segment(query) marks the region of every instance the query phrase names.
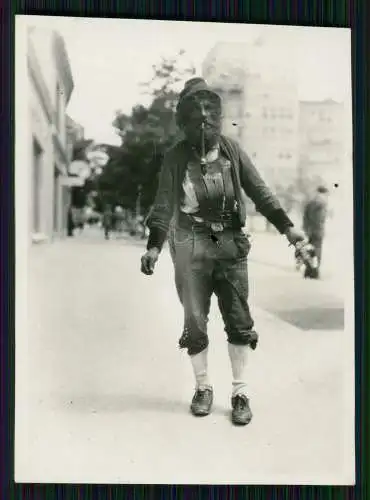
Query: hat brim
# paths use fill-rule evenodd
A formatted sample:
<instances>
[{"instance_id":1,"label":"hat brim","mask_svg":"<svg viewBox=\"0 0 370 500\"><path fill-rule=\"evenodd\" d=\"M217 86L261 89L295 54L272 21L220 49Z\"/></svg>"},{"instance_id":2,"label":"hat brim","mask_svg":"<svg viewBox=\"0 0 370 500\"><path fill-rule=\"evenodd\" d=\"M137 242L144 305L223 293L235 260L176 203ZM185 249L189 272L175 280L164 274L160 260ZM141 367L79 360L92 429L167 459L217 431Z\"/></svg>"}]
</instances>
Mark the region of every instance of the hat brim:
<instances>
[{"instance_id":1,"label":"hat brim","mask_svg":"<svg viewBox=\"0 0 370 500\"><path fill-rule=\"evenodd\" d=\"M182 102L197 94L203 93L205 94L209 94L221 101L221 97L218 93L211 89L206 85L204 83L200 82L200 83L195 85L190 89L182 96L180 98L180 102Z\"/></svg>"}]
</instances>

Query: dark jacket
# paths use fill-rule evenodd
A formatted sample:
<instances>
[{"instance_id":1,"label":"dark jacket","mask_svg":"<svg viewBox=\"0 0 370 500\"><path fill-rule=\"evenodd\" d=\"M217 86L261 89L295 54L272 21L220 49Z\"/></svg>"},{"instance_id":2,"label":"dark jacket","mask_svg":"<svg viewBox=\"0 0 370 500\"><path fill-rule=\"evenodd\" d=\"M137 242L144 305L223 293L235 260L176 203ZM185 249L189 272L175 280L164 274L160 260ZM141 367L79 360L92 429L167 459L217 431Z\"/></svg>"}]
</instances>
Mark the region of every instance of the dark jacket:
<instances>
[{"instance_id":1,"label":"dark jacket","mask_svg":"<svg viewBox=\"0 0 370 500\"><path fill-rule=\"evenodd\" d=\"M220 150L231 162L234 186L237 203L240 226L244 226L246 222L246 209L241 190L256 204L256 209L272 223L280 233L284 233L288 227L294 226L286 214L275 195L270 191L247 155L236 142L229 138L221 135L220 144ZM147 225L150 230L147 248L156 247L161 249L166 238L172 218L177 217L184 194L182 187L187 165L190 158L191 151L185 140L178 143L168 151L165 156L160 174L158 190L150 213L147 219Z\"/></svg>"},{"instance_id":2,"label":"dark jacket","mask_svg":"<svg viewBox=\"0 0 370 500\"><path fill-rule=\"evenodd\" d=\"M307 203L304 209L303 220L303 228L306 234L310 237L323 238L325 230L325 224L327 216L327 205L325 201L318 197L313 199Z\"/></svg>"}]
</instances>

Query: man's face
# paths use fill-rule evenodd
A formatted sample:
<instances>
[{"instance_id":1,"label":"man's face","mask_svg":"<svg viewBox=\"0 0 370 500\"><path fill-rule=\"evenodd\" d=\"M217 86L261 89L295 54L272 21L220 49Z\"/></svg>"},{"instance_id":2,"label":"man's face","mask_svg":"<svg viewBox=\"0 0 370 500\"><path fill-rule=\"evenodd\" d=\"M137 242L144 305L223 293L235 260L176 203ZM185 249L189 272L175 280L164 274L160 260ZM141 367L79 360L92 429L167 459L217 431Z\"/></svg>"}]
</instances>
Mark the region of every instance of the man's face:
<instances>
[{"instance_id":1,"label":"man's face","mask_svg":"<svg viewBox=\"0 0 370 500\"><path fill-rule=\"evenodd\" d=\"M207 149L215 145L218 141L221 131L221 106L218 97L209 92L201 93L200 92L185 100L181 106L181 112L180 125L184 132L189 142L193 145L199 148L201 144L201 136L202 124L204 121L204 127L205 145Z\"/></svg>"}]
</instances>

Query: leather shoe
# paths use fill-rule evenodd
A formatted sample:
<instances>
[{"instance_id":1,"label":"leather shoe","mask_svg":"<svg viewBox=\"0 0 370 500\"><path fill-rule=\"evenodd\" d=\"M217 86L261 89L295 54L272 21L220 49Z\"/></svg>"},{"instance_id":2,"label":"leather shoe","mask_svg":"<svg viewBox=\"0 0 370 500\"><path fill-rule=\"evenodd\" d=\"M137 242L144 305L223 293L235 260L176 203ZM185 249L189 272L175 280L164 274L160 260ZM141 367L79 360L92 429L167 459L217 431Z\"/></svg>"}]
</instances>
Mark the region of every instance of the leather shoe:
<instances>
[{"instance_id":1,"label":"leather shoe","mask_svg":"<svg viewBox=\"0 0 370 500\"><path fill-rule=\"evenodd\" d=\"M193 397L190 409L193 415L198 416L205 416L209 415L212 407L213 401L213 390L209 388L202 389L197 389Z\"/></svg>"},{"instance_id":2,"label":"leather shoe","mask_svg":"<svg viewBox=\"0 0 370 500\"><path fill-rule=\"evenodd\" d=\"M243 394L238 394L232 397L232 416L231 414L233 424L238 425L244 425L248 424L251 420L253 416L249 404L249 399Z\"/></svg>"}]
</instances>

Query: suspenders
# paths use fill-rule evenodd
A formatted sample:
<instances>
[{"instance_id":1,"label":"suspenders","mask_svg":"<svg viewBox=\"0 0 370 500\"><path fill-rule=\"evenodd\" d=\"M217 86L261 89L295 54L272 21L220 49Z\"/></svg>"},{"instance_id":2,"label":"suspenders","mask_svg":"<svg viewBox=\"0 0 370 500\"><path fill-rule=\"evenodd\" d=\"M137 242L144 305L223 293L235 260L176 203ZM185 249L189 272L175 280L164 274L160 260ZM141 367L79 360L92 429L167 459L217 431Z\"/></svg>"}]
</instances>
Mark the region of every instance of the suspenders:
<instances>
[{"instance_id":1,"label":"suspenders","mask_svg":"<svg viewBox=\"0 0 370 500\"><path fill-rule=\"evenodd\" d=\"M182 190L182 183L188 166L189 166L188 173L194 189L199 205L199 216L210 219L214 213L214 208L210 202L207 187L203 177L200 164L197 162L191 162L191 157L187 150L186 144L182 142L180 156L181 159L174 170L174 186L178 191L178 195L174 197L176 203L174 214L176 220L179 213ZM238 213L243 206L240 180L238 172L239 164L239 151L223 137L221 135L220 146L220 152L224 153L222 173L222 177L224 186L225 202L225 212L236 212L238 219L243 216ZM243 225L241 219L240 224Z\"/></svg>"},{"instance_id":2,"label":"suspenders","mask_svg":"<svg viewBox=\"0 0 370 500\"><path fill-rule=\"evenodd\" d=\"M208 179L203 177L200 165L196 162L189 162L188 167L188 174L197 198L199 206L199 210L198 215L209 220L220 220L220 215L234 210L234 204L235 198L233 182L231 170L231 162L223 158L219 158L220 166L219 178L212 180L212 176Z\"/></svg>"}]
</instances>

